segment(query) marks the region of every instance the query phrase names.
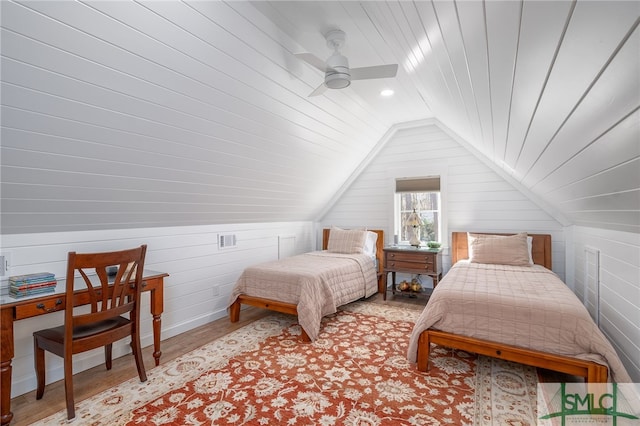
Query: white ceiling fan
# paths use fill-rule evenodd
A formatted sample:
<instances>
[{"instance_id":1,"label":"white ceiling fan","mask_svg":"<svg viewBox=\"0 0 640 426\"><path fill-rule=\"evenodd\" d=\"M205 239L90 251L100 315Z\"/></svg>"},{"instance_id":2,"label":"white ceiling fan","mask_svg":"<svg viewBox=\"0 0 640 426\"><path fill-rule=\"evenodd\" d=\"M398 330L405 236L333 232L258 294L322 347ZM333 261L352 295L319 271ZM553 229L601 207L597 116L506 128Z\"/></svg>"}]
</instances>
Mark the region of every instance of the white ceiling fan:
<instances>
[{"instance_id":1,"label":"white ceiling fan","mask_svg":"<svg viewBox=\"0 0 640 426\"><path fill-rule=\"evenodd\" d=\"M338 51L344 45L346 36L344 32L340 30L331 30L325 36L328 47L334 50L333 54L325 61L310 53L299 53L293 54L326 74L324 82L315 89L309 96L316 96L324 93L327 88L336 89L341 89L349 86L352 80L374 79L381 78L391 78L396 76L398 65L394 64L365 67L355 68L350 69L347 58Z\"/></svg>"}]
</instances>

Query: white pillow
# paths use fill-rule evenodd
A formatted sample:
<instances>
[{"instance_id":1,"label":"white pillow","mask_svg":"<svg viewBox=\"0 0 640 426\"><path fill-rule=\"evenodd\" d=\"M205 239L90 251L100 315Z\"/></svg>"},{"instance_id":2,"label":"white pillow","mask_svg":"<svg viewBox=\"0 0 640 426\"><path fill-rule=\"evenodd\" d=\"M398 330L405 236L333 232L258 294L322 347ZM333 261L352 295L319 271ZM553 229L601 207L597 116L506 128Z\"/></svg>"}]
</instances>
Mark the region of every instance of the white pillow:
<instances>
[{"instance_id":1,"label":"white pillow","mask_svg":"<svg viewBox=\"0 0 640 426\"><path fill-rule=\"evenodd\" d=\"M367 232L363 230L347 230L335 227L332 227L329 234L329 238L327 248L328 252L348 254L354 254L363 253Z\"/></svg>"},{"instance_id":2,"label":"white pillow","mask_svg":"<svg viewBox=\"0 0 640 426\"><path fill-rule=\"evenodd\" d=\"M529 261L530 265L534 265L534 263L532 255L532 245L533 237L531 236L527 236L527 248L529 257ZM468 239L467 237L468 247L468 258L467 260L472 258L472 252L473 248L471 244L471 239L469 236L470 233L468 233Z\"/></svg>"},{"instance_id":3,"label":"white pillow","mask_svg":"<svg viewBox=\"0 0 640 426\"><path fill-rule=\"evenodd\" d=\"M376 246L378 235L377 233L370 231L366 231L365 244L364 243L363 253L375 258L377 254L377 248Z\"/></svg>"},{"instance_id":4,"label":"white pillow","mask_svg":"<svg viewBox=\"0 0 640 426\"><path fill-rule=\"evenodd\" d=\"M469 257L471 263L498 264L520 266L531 266L526 233L521 233L506 236L502 235L480 234L468 233Z\"/></svg>"}]
</instances>

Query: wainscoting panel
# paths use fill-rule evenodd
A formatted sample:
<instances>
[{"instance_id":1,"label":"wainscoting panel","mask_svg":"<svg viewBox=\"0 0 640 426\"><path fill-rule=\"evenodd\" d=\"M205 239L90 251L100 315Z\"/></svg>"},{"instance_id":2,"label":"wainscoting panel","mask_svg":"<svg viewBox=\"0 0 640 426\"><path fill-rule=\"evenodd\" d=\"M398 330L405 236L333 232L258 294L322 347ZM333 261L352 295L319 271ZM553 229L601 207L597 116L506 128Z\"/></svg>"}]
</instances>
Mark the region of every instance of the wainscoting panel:
<instances>
[{"instance_id":1,"label":"wainscoting panel","mask_svg":"<svg viewBox=\"0 0 640 426\"><path fill-rule=\"evenodd\" d=\"M640 382L640 234L583 227L574 227L573 232L574 244L567 253L575 258L575 289L584 289L593 279L593 270L586 266L593 266L593 251L599 252L600 321L599 326L611 341L626 367L634 382ZM588 305L591 313L592 307Z\"/></svg>"},{"instance_id":2,"label":"wainscoting panel","mask_svg":"<svg viewBox=\"0 0 640 426\"><path fill-rule=\"evenodd\" d=\"M169 277L165 279L164 310L162 317L162 338L165 339L227 315L226 310L231 289L244 268L255 263L277 259L279 255L279 240L282 235L289 237L287 251L291 255L316 249L315 232L311 222L284 222L278 223L236 224L222 225L150 228L123 230L24 234L2 235L2 250L11 252L12 260L11 276L47 270L62 279L66 273L66 260L68 251L95 252L123 249L146 243L148 247L145 268L170 273ZM15 357L13 361L12 397L35 389L32 331L63 323L63 314L60 312L15 322ZM149 311L149 294L144 294L141 311L141 335L143 347L153 344L152 321ZM103 350L95 350L74 357L74 371L78 372L103 363ZM62 362L56 357L47 357L47 381L52 382L63 378ZM236 234L238 245L222 250L218 249L218 234ZM124 340L113 348L116 357L129 352L129 346ZM0 290L4 293L8 291L6 280L1 283ZM149 358L146 362L150 367L153 361Z\"/></svg>"},{"instance_id":3,"label":"wainscoting panel","mask_svg":"<svg viewBox=\"0 0 640 426\"><path fill-rule=\"evenodd\" d=\"M583 303L584 303L595 322L599 325L600 317L600 251L592 247L585 247L585 268L583 292Z\"/></svg>"},{"instance_id":4,"label":"wainscoting panel","mask_svg":"<svg viewBox=\"0 0 640 426\"><path fill-rule=\"evenodd\" d=\"M284 235L278 237L278 258L280 259L291 256L296 254L295 247L296 239L295 235Z\"/></svg>"}]
</instances>

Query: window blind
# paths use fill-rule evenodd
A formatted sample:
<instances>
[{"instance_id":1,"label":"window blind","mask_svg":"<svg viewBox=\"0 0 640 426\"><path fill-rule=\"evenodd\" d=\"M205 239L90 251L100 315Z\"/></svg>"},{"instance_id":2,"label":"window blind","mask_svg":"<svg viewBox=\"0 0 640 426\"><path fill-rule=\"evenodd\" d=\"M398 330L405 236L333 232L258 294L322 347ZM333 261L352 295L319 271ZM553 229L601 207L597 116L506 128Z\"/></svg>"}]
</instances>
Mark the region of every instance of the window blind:
<instances>
[{"instance_id":1,"label":"window blind","mask_svg":"<svg viewBox=\"0 0 640 426\"><path fill-rule=\"evenodd\" d=\"M410 178L396 179L396 193L417 192L436 192L440 191L440 176L431 176L433 177L414 178Z\"/></svg>"}]
</instances>

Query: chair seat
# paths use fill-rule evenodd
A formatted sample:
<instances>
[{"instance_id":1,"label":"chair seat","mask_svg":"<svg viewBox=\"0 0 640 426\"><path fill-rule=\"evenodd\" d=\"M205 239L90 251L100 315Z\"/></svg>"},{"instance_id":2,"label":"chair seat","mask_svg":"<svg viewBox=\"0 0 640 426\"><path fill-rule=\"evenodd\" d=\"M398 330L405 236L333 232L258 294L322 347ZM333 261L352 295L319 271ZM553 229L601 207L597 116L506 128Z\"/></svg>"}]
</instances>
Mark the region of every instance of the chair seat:
<instances>
[{"instance_id":1,"label":"chair seat","mask_svg":"<svg viewBox=\"0 0 640 426\"><path fill-rule=\"evenodd\" d=\"M93 323L89 326L79 326L74 328L73 333L73 338L85 338L130 324L130 320L120 316L121 317L114 318L97 323ZM62 326L40 330L34 333L34 335L55 342L63 344L65 328L63 324Z\"/></svg>"}]
</instances>

